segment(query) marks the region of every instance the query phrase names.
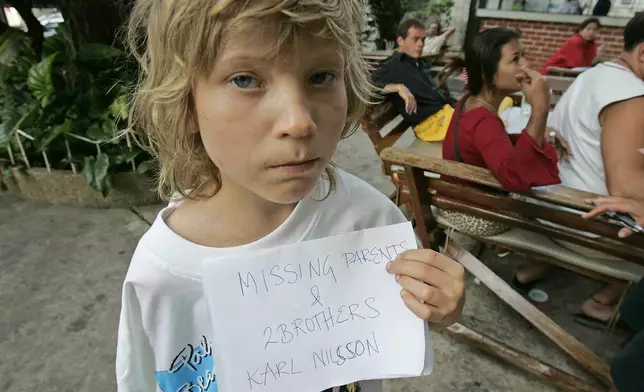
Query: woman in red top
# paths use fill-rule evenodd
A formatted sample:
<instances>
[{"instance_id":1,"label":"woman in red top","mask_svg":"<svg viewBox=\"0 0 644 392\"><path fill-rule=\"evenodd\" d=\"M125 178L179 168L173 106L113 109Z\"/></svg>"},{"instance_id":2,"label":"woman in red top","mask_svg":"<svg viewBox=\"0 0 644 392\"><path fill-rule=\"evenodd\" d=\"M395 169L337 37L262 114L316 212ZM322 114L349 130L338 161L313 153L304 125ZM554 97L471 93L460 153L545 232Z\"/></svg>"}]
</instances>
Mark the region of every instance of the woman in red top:
<instances>
[{"instance_id":1,"label":"woman in red top","mask_svg":"<svg viewBox=\"0 0 644 392\"><path fill-rule=\"evenodd\" d=\"M590 18L582 22L575 34L556 52L547 61L541 70L542 75L548 74L548 67L555 67L571 69L577 67L590 67L597 60L598 54L596 39L598 31L601 26L598 18Z\"/></svg>"},{"instance_id":2,"label":"woman in red top","mask_svg":"<svg viewBox=\"0 0 644 392\"><path fill-rule=\"evenodd\" d=\"M544 77L537 72L528 68L517 33L511 29L496 28L486 30L476 36L471 46L466 50L465 65L468 76L468 94L458 104L443 143L443 158L489 169L506 190L514 192L527 192L533 187L559 183L556 149L545 141L547 116L549 109L549 90ZM531 117L525 130L519 135L509 135L497 113L503 98L521 90L532 108ZM455 61L450 67L463 66Z\"/></svg>"}]
</instances>

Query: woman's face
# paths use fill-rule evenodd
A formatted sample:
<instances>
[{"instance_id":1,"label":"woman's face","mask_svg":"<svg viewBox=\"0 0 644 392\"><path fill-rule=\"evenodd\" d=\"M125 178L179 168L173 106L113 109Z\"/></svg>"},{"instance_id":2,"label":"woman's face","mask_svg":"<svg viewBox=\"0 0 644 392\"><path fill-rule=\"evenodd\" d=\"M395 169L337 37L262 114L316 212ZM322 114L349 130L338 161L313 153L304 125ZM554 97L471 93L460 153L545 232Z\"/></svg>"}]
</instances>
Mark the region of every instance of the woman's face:
<instances>
[{"instance_id":1,"label":"woman's face","mask_svg":"<svg viewBox=\"0 0 644 392\"><path fill-rule=\"evenodd\" d=\"M594 41L596 38L599 30L599 26L595 23L590 23L582 29L579 33L580 36L586 41Z\"/></svg>"},{"instance_id":2,"label":"woman's face","mask_svg":"<svg viewBox=\"0 0 644 392\"><path fill-rule=\"evenodd\" d=\"M502 49L501 58L498 64L497 71L494 80L494 84L496 88L502 91L513 92L517 91L521 88L516 77L523 74L521 67L527 65L527 61L524 56L524 51L521 44L518 40L512 40L503 46Z\"/></svg>"}]
</instances>

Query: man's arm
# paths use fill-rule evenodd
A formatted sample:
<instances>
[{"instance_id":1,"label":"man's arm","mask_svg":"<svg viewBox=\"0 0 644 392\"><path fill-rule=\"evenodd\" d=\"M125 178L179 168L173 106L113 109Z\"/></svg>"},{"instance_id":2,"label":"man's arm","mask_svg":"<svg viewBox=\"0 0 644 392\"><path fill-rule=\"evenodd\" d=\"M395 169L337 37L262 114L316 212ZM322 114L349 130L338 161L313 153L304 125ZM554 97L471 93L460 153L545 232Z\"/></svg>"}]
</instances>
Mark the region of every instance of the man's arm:
<instances>
[{"instance_id":1,"label":"man's arm","mask_svg":"<svg viewBox=\"0 0 644 392\"><path fill-rule=\"evenodd\" d=\"M454 27L447 27L442 33L442 34L445 38L445 40L447 40L453 35L456 30L456 28Z\"/></svg>"},{"instance_id":2,"label":"man's arm","mask_svg":"<svg viewBox=\"0 0 644 392\"><path fill-rule=\"evenodd\" d=\"M603 109L600 115L600 122L602 126L601 137L601 148L606 178L606 185L610 195L638 199L644 199L644 156L637 151L644 147L644 100L644 96L612 104Z\"/></svg>"}]
</instances>

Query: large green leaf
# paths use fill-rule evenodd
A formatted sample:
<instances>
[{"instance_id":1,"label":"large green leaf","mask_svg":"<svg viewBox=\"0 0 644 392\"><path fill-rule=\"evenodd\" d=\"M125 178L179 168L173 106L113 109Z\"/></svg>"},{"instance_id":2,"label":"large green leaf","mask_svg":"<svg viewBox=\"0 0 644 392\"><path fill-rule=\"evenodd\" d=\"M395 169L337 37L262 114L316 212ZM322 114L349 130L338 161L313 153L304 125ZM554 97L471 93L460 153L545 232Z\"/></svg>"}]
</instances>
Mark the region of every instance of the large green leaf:
<instances>
[{"instance_id":1,"label":"large green leaf","mask_svg":"<svg viewBox=\"0 0 644 392\"><path fill-rule=\"evenodd\" d=\"M116 127L114 121L110 119L105 119L100 122L93 122L89 127L86 132L87 136L91 139L100 142L104 142L109 141L115 138L116 134Z\"/></svg>"},{"instance_id":2,"label":"large green leaf","mask_svg":"<svg viewBox=\"0 0 644 392\"><path fill-rule=\"evenodd\" d=\"M52 80L52 65L56 55L54 53L30 68L27 83L33 94L40 102L42 107L45 107L49 104L50 98L54 91L54 88Z\"/></svg>"},{"instance_id":3,"label":"large green leaf","mask_svg":"<svg viewBox=\"0 0 644 392\"><path fill-rule=\"evenodd\" d=\"M99 153L96 158L92 157L85 157L83 169L81 173L89 185L95 190L106 196L111 188L111 184L109 176L109 168L110 164L108 155L104 153Z\"/></svg>"},{"instance_id":4,"label":"large green leaf","mask_svg":"<svg viewBox=\"0 0 644 392\"><path fill-rule=\"evenodd\" d=\"M125 163L130 161L138 156L141 152L140 150L131 150L133 151L129 151L117 154L113 154L109 156L110 160L110 165L117 165Z\"/></svg>"},{"instance_id":5,"label":"large green leaf","mask_svg":"<svg viewBox=\"0 0 644 392\"><path fill-rule=\"evenodd\" d=\"M11 139L15 133L17 129L17 125L20 120L20 116L19 113L14 113L8 116L5 121L0 122L0 146L6 145Z\"/></svg>"},{"instance_id":6,"label":"large green leaf","mask_svg":"<svg viewBox=\"0 0 644 392\"><path fill-rule=\"evenodd\" d=\"M48 129L40 143L40 149L43 150L54 140L61 135L72 131L72 119L66 119L64 123L50 128Z\"/></svg>"},{"instance_id":7,"label":"large green leaf","mask_svg":"<svg viewBox=\"0 0 644 392\"><path fill-rule=\"evenodd\" d=\"M122 119L124 120L128 118L128 108L127 99L126 95L120 95L110 106L110 115L115 119Z\"/></svg>"},{"instance_id":8,"label":"large green leaf","mask_svg":"<svg viewBox=\"0 0 644 392\"><path fill-rule=\"evenodd\" d=\"M145 174L155 169L156 167L153 161L145 161L141 162L137 168L137 173L141 175Z\"/></svg>"},{"instance_id":9,"label":"large green leaf","mask_svg":"<svg viewBox=\"0 0 644 392\"><path fill-rule=\"evenodd\" d=\"M32 125L37 120L40 108L36 105L30 105L24 108L24 112L14 111L10 113L6 120L0 123L0 146L3 146L8 143L18 129L23 129Z\"/></svg>"},{"instance_id":10,"label":"large green leaf","mask_svg":"<svg viewBox=\"0 0 644 392\"><path fill-rule=\"evenodd\" d=\"M84 62L108 61L112 61L123 54L123 52L117 48L108 45L96 43L91 43L86 45L82 48L78 54L78 60Z\"/></svg>"},{"instance_id":11,"label":"large green leaf","mask_svg":"<svg viewBox=\"0 0 644 392\"><path fill-rule=\"evenodd\" d=\"M95 189L94 173L95 159L94 157L85 157L84 160L83 169L81 173L85 180L88 185Z\"/></svg>"},{"instance_id":12,"label":"large green leaf","mask_svg":"<svg viewBox=\"0 0 644 392\"><path fill-rule=\"evenodd\" d=\"M64 23L57 26L56 30L56 34L45 39L43 45L43 54L45 57L53 54L58 53L57 60L68 61L75 61L77 54L75 46L72 37L71 32L67 26Z\"/></svg>"},{"instance_id":13,"label":"large green leaf","mask_svg":"<svg viewBox=\"0 0 644 392\"><path fill-rule=\"evenodd\" d=\"M109 158L107 154L101 153L96 157L96 162L94 166L94 180L96 185L96 189L106 196L112 186L109 180L108 170L110 165Z\"/></svg>"}]
</instances>

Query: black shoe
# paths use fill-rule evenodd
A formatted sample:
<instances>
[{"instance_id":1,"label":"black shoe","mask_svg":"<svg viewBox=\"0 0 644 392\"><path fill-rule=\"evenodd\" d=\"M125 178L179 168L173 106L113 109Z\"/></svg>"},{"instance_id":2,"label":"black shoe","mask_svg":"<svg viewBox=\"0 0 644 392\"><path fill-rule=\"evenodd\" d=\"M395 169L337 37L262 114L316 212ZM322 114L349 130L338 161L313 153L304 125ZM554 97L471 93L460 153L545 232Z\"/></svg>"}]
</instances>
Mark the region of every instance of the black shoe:
<instances>
[{"instance_id":1,"label":"black shoe","mask_svg":"<svg viewBox=\"0 0 644 392\"><path fill-rule=\"evenodd\" d=\"M529 293L534 287L537 283L541 281L541 279L534 280L526 283L523 283L518 280L515 275L511 283L511 285L515 290L516 291L522 295L527 297Z\"/></svg>"}]
</instances>

